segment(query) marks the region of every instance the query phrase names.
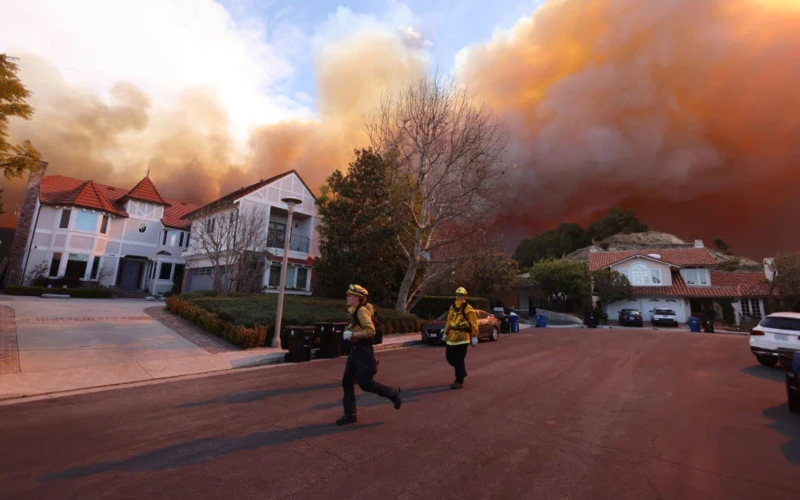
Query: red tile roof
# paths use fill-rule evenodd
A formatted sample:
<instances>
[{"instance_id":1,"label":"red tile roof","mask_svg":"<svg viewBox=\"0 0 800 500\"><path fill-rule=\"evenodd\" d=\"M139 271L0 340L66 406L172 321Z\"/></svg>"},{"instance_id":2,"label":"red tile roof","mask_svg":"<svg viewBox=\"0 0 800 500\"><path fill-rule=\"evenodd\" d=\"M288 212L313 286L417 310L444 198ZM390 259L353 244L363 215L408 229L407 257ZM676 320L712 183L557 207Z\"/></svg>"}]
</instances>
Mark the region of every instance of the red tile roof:
<instances>
[{"instance_id":1,"label":"red tile roof","mask_svg":"<svg viewBox=\"0 0 800 500\"><path fill-rule=\"evenodd\" d=\"M310 255L305 259L299 259L289 258L288 261L290 263L302 265L313 265L313 259ZM276 262L282 262L282 257L274 254L270 252L266 252L267 258L268 260Z\"/></svg>"},{"instance_id":2,"label":"red tile roof","mask_svg":"<svg viewBox=\"0 0 800 500\"><path fill-rule=\"evenodd\" d=\"M236 200L258 190L263 187L291 174L295 174L304 186L313 197L313 192L305 183L294 169L264 180L262 180L249 186L241 188L203 206L198 208L195 212L187 213L184 217L188 219L205 212L212 211L224 206L232 203Z\"/></svg>"},{"instance_id":3,"label":"red tile roof","mask_svg":"<svg viewBox=\"0 0 800 500\"><path fill-rule=\"evenodd\" d=\"M150 177L145 177L125 195L125 198L129 198L144 201L155 204L166 205L168 204L161 196L155 186L149 178Z\"/></svg>"},{"instance_id":4,"label":"red tile roof","mask_svg":"<svg viewBox=\"0 0 800 500\"><path fill-rule=\"evenodd\" d=\"M637 256L647 257L652 254L660 255L657 260L675 266L681 267L688 266L697 266L714 265L718 264L718 260L709 252L703 248L680 248L678 249L657 249L603 252L605 251L593 252L589 253L589 267L591 271L599 270L610 266L618 262Z\"/></svg>"},{"instance_id":5,"label":"red tile roof","mask_svg":"<svg viewBox=\"0 0 800 500\"><path fill-rule=\"evenodd\" d=\"M43 177L40 189L40 201L44 204L74 206L98 210L125 217L129 216L120 205L123 199L132 191L83 180L58 175ZM199 206L175 200L165 199L158 196L165 205L162 222L165 226L178 229L189 229L190 221L180 219L184 214L196 210ZM148 183L152 184L148 178Z\"/></svg>"},{"instance_id":6,"label":"red tile roof","mask_svg":"<svg viewBox=\"0 0 800 500\"><path fill-rule=\"evenodd\" d=\"M711 286L687 286L679 272L672 272L673 285L669 286L633 286L633 296L708 298L764 297L770 293L763 272L733 272L711 271Z\"/></svg>"}]
</instances>

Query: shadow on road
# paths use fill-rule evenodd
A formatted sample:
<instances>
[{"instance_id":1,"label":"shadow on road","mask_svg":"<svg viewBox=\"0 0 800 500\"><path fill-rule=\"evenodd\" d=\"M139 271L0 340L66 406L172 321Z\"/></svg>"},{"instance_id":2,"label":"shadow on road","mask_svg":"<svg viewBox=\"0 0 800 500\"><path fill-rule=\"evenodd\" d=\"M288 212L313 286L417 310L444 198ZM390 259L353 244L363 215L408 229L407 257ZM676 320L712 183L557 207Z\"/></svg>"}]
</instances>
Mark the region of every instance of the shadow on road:
<instances>
[{"instance_id":1,"label":"shadow on road","mask_svg":"<svg viewBox=\"0 0 800 500\"><path fill-rule=\"evenodd\" d=\"M755 365L741 369L742 373L758 378L779 382L783 383L785 379L783 370L780 366L774 367L768 367L759 365Z\"/></svg>"},{"instance_id":2,"label":"shadow on road","mask_svg":"<svg viewBox=\"0 0 800 500\"><path fill-rule=\"evenodd\" d=\"M41 477L38 481L50 481L80 478L111 471L126 472L149 472L170 470L202 464L214 458L238 452L258 449L299 440L356 431L382 425L383 421L370 424L346 427L336 427L331 424L303 426L289 429L279 429L233 437L228 436L222 437L201 439L157 449L121 461L96 463L67 470Z\"/></svg>"},{"instance_id":3,"label":"shadow on road","mask_svg":"<svg viewBox=\"0 0 800 500\"><path fill-rule=\"evenodd\" d=\"M299 387L283 389L269 389L265 390L244 392L220 396L204 401L183 404L176 407L178 408L190 408L207 405L216 404L240 404L253 402L286 395L330 389L340 387L340 383L329 383L303 387Z\"/></svg>"},{"instance_id":4,"label":"shadow on road","mask_svg":"<svg viewBox=\"0 0 800 500\"><path fill-rule=\"evenodd\" d=\"M800 415L791 413L788 408L788 402L782 405L769 408L763 411L763 415L768 418L774 420L768 427L785 435L791 439L781 446L781 450L786 459L792 464L800 466Z\"/></svg>"},{"instance_id":5,"label":"shadow on road","mask_svg":"<svg viewBox=\"0 0 800 500\"><path fill-rule=\"evenodd\" d=\"M421 397L439 393L449 391L449 387L440 385L415 388L402 389L401 395L403 401L403 405L419 401ZM393 404L389 400L370 393L357 394L356 401L357 407L368 407ZM311 410L328 410L336 408L342 405L341 399L334 402L321 403L308 408Z\"/></svg>"}]
</instances>

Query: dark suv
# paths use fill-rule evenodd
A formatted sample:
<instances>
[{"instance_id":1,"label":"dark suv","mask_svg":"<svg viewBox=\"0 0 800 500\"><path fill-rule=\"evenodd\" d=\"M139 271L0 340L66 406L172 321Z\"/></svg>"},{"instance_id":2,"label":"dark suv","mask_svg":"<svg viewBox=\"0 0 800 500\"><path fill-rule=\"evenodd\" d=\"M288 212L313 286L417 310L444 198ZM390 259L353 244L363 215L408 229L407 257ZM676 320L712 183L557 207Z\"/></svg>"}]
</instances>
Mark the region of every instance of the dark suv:
<instances>
[{"instance_id":1,"label":"dark suv","mask_svg":"<svg viewBox=\"0 0 800 500\"><path fill-rule=\"evenodd\" d=\"M643 319L641 314L638 310L632 309L622 309L619 313L619 324L622 326L632 326L643 327Z\"/></svg>"}]
</instances>

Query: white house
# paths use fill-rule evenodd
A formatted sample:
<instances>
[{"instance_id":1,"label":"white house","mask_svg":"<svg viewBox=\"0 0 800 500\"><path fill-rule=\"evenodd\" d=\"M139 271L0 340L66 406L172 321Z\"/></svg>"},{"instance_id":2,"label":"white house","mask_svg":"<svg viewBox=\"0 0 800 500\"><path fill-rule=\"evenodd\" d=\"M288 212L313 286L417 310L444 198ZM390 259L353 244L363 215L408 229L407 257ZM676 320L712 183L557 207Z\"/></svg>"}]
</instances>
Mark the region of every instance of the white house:
<instances>
[{"instance_id":1,"label":"white house","mask_svg":"<svg viewBox=\"0 0 800 500\"><path fill-rule=\"evenodd\" d=\"M675 310L679 322L687 322L689 317L709 309L720 310L715 303L723 299L731 301L737 324L744 318L760 319L766 310L764 300L769 293L765 272L728 272L716 270L719 262L698 240L694 248L676 248L657 250L604 251L594 248L589 255L589 271L605 269L619 272L627 277L633 288L634 299L605 305L609 319L616 319L620 310L626 308L639 310L647 321L652 310L658 307L666 307Z\"/></svg>"},{"instance_id":2,"label":"white house","mask_svg":"<svg viewBox=\"0 0 800 500\"><path fill-rule=\"evenodd\" d=\"M94 282L104 286L115 286L124 291L136 291L154 294L170 291L181 280L184 264L181 254L188 244L189 223L180 217L199 208L195 205L162 197L148 176L130 190L59 175L44 177L46 165L30 174L23 210L11 258L13 268L10 280L11 284L29 284L38 270L53 282Z\"/></svg>"},{"instance_id":3,"label":"white house","mask_svg":"<svg viewBox=\"0 0 800 500\"><path fill-rule=\"evenodd\" d=\"M264 214L263 221L266 238L266 250L260 289L268 293L278 290L285 238L287 234L288 205L280 200L291 197L302 201L294 207L286 283L287 293L311 295L311 276L314 257L318 256L317 211L314 195L297 173L293 170L240 189L185 215L183 219L191 221L193 235L200 229L198 225L202 225L202 231L214 231L221 221L234 217L236 212L256 211ZM211 290L214 284L213 265L208 256L208 249L199 248L198 238L193 238L183 255L187 261L188 269L184 283L184 291Z\"/></svg>"}]
</instances>

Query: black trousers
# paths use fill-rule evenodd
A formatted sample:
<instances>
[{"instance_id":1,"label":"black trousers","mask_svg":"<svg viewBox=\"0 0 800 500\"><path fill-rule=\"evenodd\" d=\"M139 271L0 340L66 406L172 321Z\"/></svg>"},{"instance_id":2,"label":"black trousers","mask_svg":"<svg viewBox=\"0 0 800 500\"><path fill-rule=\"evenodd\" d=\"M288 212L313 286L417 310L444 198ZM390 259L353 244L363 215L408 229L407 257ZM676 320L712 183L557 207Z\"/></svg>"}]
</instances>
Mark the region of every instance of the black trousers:
<instances>
[{"instance_id":1,"label":"black trousers","mask_svg":"<svg viewBox=\"0 0 800 500\"><path fill-rule=\"evenodd\" d=\"M377 371L376 362L372 345L366 346L354 346L352 351L347 360L342 382L344 394L343 401L345 415L356 415L355 383L365 392L374 393L382 397L390 399L394 396L394 389L372 380Z\"/></svg>"},{"instance_id":2,"label":"black trousers","mask_svg":"<svg viewBox=\"0 0 800 500\"><path fill-rule=\"evenodd\" d=\"M463 344L459 345L446 345L446 359L449 364L454 367L456 381L463 383L464 379L467 375L465 364L465 360L469 344Z\"/></svg>"}]
</instances>

